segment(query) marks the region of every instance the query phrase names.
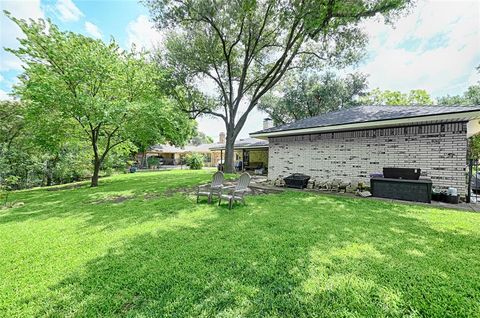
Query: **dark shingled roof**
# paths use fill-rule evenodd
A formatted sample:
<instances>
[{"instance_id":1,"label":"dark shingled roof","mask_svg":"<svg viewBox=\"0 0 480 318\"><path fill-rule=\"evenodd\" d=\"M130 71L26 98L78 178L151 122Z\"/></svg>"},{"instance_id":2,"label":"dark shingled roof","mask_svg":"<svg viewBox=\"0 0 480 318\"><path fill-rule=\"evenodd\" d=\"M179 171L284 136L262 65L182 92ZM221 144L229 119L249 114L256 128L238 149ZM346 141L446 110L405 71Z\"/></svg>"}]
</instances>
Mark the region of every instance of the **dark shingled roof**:
<instances>
[{"instance_id":1,"label":"dark shingled roof","mask_svg":"<svg viewBox=\"0 0 480 318\"><path fill-rule=\"evenodd\" d=\"M359 106L352 108L331 112L314 117L307 118L291 123L266 129L252 133L252 135L264 133L303 129L357 123L378 121L418 117L424 116L475 111L480 111L480 106Z\"/></svg>"},{"instance_id":2,"label":"dark shingled roof","mask_svg":"<svg viewBox=\"0 0 480 318\"><path fill-rule=\"evenodd\" d=\"M247 138L245 139L241 139L236 141L234 145L235 150L236 149L251 148L259 148L268 147L269 142L266 140L254 138ZM217 144L209 148L212 150L216 150L225 149L225 144Z\"/></svg>"}]
</instances>

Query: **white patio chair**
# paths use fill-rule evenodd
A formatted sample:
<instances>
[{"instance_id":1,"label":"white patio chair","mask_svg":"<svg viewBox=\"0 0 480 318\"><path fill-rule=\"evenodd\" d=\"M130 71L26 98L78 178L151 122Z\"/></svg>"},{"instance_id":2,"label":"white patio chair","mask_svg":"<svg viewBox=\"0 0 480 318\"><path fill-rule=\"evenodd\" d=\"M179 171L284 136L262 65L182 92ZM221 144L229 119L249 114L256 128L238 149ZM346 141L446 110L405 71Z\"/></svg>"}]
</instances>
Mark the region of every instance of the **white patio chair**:
<instances>
[{"instance_id":1,"label":"white patio chair","mask_svg":"<svg viewBox=\"0 0 480 318\"><path fill-rule=\"evenodd\" d=\"M198 186L197 191L197 204L199 201L199 197L202 196L207 196L208 198L208 203L211 203L212 197L213 195L220 194L223 187L224 177L224 176L223 172L219 171L217 171L213 176L211 184L203 185Z\"/></svg>"},{"instance_id":2,"label":"white patio chair","mask_svg":"<svg viewBox=\"0 0 480 318\"><path fill-rule=\"evenodd\" d=\"M245 193L248 191L248 187L251 181L251 176L247 173L243 173L240 177L238 181L237 185L228 187L223 187L219 195L219 206L222 199L228 200L229 204L229 209L233 208L233 203L236 201L241 201L245 206L246 204L244 198Z\"/></svg>"}]
</instances>

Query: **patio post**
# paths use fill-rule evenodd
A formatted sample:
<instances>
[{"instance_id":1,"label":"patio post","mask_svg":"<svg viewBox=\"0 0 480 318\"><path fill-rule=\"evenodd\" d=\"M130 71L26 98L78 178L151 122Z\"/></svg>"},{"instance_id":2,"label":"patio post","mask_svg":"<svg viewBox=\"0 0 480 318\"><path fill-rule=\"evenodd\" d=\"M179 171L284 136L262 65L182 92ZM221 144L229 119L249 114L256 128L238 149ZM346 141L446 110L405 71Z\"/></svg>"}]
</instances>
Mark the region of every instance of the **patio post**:
<instances>
[{"instance_id":1,"label":"patio post","mask_svg":"<svg viewBox=\"0 0 480 318\"><path fill-rule=\"evenodd\" d=\"M473 164L473 159L469 159L468 162L468 173L467 182L468 182L466 199L466 203L470 203L471 201L471 188ZM475 185L476 187L476 182Z\"/></svg>"},{"instance_id":2,"label":"patio post","mask_svg":"<svg viewBox=\"0 0 480 318\"><path fill-rule=\"evenodd\" d=\"M242 171L246 170L244 169L246 160L246 150L244 149L242 149L242 168L241 166Z\"/></svg>"}]
</instances>

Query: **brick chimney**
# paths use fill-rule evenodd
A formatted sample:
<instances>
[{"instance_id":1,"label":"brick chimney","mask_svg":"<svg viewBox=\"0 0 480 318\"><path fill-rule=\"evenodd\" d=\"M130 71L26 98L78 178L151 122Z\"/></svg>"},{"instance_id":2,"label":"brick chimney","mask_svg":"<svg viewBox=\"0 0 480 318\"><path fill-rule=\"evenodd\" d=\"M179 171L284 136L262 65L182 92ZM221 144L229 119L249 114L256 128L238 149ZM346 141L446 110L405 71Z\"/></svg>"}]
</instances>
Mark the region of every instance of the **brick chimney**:
<instances>
[{"instance_id":1,"label":"brick chimney","mask_svg":"<svg viewBox=\"0 0 480 318\"><path fill-rule=\"evenodd\" d=\"M263 129L268 129L273 127L273 121L272 119L267 117L268 118L264 118L263 123Z\"/></svg>"},{"instance_id":2,"label":"brick chimney","mask_svg":"<svg viewBox=\"0 0 480 318\"><path fill-rule=\"evenodd\" d=\"M226 143L225 138L225 134L224 132L220 132L219 135L219 143L225 144Z\"/></svg>"}]
</instances>

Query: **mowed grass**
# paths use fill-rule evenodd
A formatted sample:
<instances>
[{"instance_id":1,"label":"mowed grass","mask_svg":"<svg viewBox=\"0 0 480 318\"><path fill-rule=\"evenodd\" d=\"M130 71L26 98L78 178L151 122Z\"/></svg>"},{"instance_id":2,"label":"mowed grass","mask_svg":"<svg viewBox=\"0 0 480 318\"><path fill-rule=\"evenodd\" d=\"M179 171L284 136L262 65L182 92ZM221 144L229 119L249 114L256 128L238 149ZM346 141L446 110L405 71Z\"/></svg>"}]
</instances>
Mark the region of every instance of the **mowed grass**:
<instances>
[{"instance_id":1,"label":"mowed grass","mask_svg":"<svg viewBox=\"0 0 480 318\"><path fill-rule=\"evenodd\" d=\"M25 202L24 206L0 211L0 317L126 316L135 317L345 317L399 316L480 317L480 214L371 200L294 192L248 197L246 206L237 206L231 211L224 205L196 204L193 196L185 195L183 189L208 181L212 172L172 171L164 172L123 175L102 179L100 187L93 189L86 187L53 191L39 189L14 193L13 200Z\"/></svg>"}]
</instances>

